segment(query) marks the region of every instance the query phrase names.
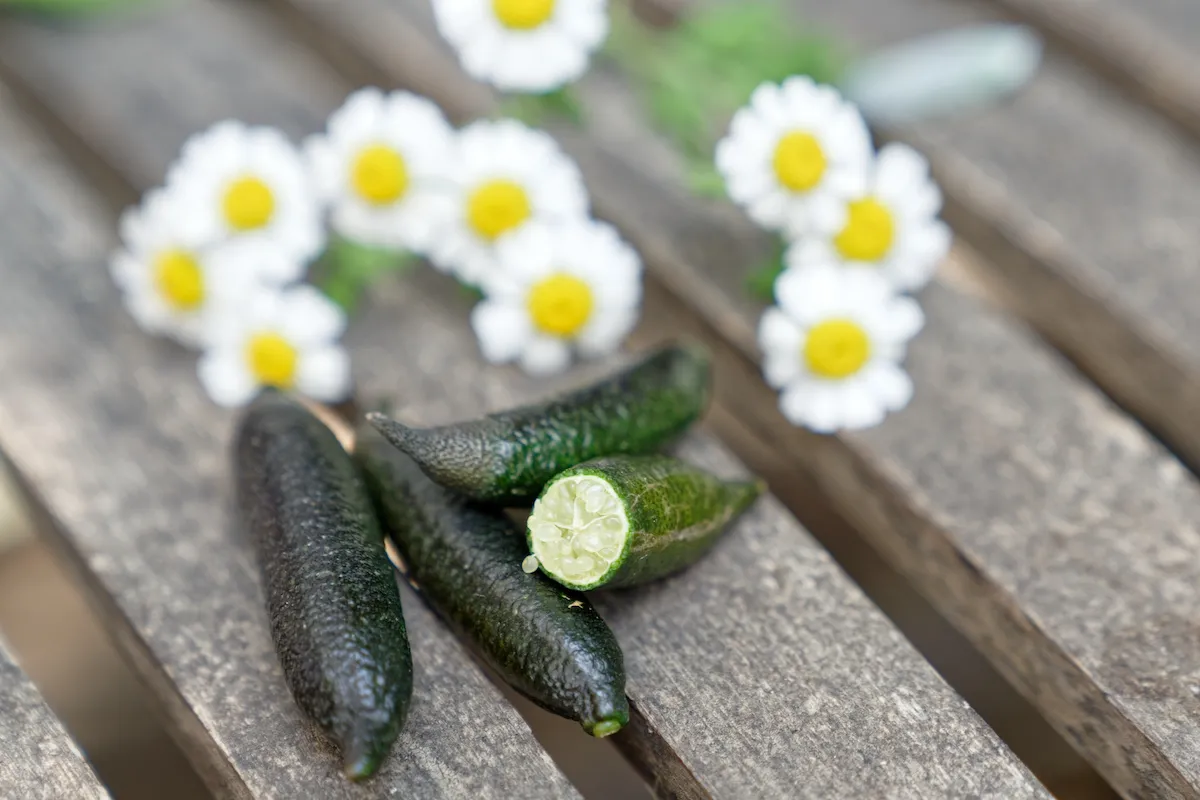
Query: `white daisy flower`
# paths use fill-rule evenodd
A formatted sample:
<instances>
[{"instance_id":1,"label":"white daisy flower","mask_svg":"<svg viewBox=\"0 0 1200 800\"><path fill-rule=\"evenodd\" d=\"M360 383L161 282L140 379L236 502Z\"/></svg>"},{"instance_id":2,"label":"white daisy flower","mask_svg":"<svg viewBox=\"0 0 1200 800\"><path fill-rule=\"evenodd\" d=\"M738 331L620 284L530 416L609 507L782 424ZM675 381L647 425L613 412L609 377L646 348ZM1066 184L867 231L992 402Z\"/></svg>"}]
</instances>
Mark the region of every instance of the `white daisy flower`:
<instances>
[{"instance_id":1,"label":"white daisy flower","mask_svg":"<svg viewBox=\"0 0 1200 800\"><path fill-rule=\"evenodd\" d=\"M349 396L352 389L349 356L338 342L346 327L347 319L340 308L311 285L299 285L286 289L262 288L246 297L217 321L209 347L198 363L200 381L214 401L223 406L236 407L251 401L264 386L293 390L320 402L338 402Z\"/></svg>"},{"instance_id":2,"label":"white daisy flower","mask_svg":"<svg viewBox=\"0 0 1200 800\"><path fill-rule=\"evenodd\" d=\"M301 155L279 130L263 127L249 127L239 122L225 121L188 140L179 159L167 179L171 192L177 192L198 236L212 243L233 242L273 248L290 263L304 265L321 251L325 236L319 206Z\"/></svg>"},{"instance_id":3,"label":"white daisy flower","mask_svg":"<svg viewBox=\"0 0 1200 800\"><path fill-rule=\"evenodd\" d=\"M771 386L781 391L780 408L790 422L823 433L866 428L879 424L887 413L906 407L913 394L912 381L900 365L908 342L923 327L924 316L914 299L896 294L882 275L866 271L848 271L832 265L812 265L801 270L787 269L776 282L776 295L779 305L766 310L760 323L759 338L764 355L764 376Z\"/></svg>"},{"instance_id":4,"label":"white daisy flower","mask_svg":"<svg viewBox=\"0 0 1200 800\"><path fill-rule=\"evenodd\" d=\"M478 80L490 83L505 92L545 93L577 80L586 71L591 53L598 48L607 36L609 28L605 0L434 0L433 7L439 32L457 51L464 70Z\"/></svg>"},{"instance_id":5,"label":"white daisy flower","mask_svg":"<svg viewBox=\"0 0 1200 800\"><path fill-rule=\"evenodd\" d=\"M316 188L324 202L332 207L332 227L342 235L361 244L420 252L426 251L445 215L445 198L440 183L448 167L454 132L436 104L409 92L398 91L386 94L375 88L365 88L351 95L342 107L330 117L326 133L309 139L306 148Z\"/></svg>"},{"instance_id":6,"label":"white daisy flower","mask_svg":"<svg viewBox=\"0 0 1200 800\"><path fill-rule=\"evenodd\" d=\"M786 254L786 264L797 267L812 263L838 263L848 267L876 268L894 287L902 291L915 291L931 280L940 262L948 253L952 237L949 227L938 218L942 203L940 190L930 177L928 161L919 153L904 144L889 144L881 150L870 174L866 191L848 202L844 225L824 229L793 244Z\"/></svg>"},{"instance_id":7,"label":"white daisy flower","mask_svg":"<svg viewBox=\"0 0 1200 800\"><path fill-rule=\"evenodd\" d=\"M203 237L198 236L177 198L160 188L147 194L140 205L125 211L120 222L122 247L113 257L110 265L113 278L124 294L128 309L140 326L151 333L170 337L188 346L200 347L205 343L209 322L215 310L253 284L258 276L243 268L229 249L206 247ZM273 262L265 265L268 271L276 266Z\"/></svg>"},{"instance_id":8,"label":"white daisy flower","mask_svg":"<svg viewBox=\"0 0 1200 800\"><path fill-rule=\"evenodd\" d=\"M637 323L642 290L642 265L635 251L607 224L583 220L556 226L536 225L511 236L499 248L499 268L485 284L486 299L475 307L471 320L485 358L492 363L518 362L529 374L544 375L560 372L571 363L572 350L589 359L614 352Z\"/></svg>"},{"instance_id":9,"label":"white daisy flower","mask_svg":"<svg viewBox=\"0 0 1200 800\"><path fill-rule=\"evenodd\" d=\"M460 131L449 177L452 206L447 224L432 245L432 262L442 270L453 272L461 281L474 285L481 284L496 265L496 247L507 237L537 222L555 223L586 218L589 200L579 170L546 133L531 129L513 119L475 122Z\"/></svg>"},{"instance_id":10,"label":"white daisy flower","mask_svg":"<svg viewBox=\"0 0 1200 800\"><path fill-rule=\"evenodd\" d=\"M729 133L716 147L716 166L725 179L728 193L761 227L782 232L787 238L797 238L816 228L838 228L845 223L846 200L864 194L872 152L870 135L859 111L829 86L817 85L807 77L793 76L778 85L765 82L754 91L749 104L734 115Z\"/></svg>"}]
</instances>

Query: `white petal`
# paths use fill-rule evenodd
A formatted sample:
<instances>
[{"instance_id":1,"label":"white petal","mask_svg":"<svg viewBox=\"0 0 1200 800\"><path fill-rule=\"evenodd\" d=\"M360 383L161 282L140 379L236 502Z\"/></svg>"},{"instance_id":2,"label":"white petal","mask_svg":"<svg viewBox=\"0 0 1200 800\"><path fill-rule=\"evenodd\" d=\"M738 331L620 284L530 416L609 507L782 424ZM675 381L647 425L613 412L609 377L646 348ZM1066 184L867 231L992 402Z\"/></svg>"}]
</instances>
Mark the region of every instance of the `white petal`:
<instances>
[{"instance_id":1,"label":"white petal","mask_svg":"<svg viewBox=\"0 0 1200 800\"><path fill-rule=\"evenodd\" d=\"M542 336L536 336L528 342L520 359L521 367L529 374L535 376L548 376L562 372L570 365L571 359L570 349L567 343L560 340Z\"/></svg>"},{"instance_id":2,"label":"white petal","mask_svg":"<svg viewBox=\"0 0 1200 800\"><path fill-rule=\"evenodd\" d=\"M340 338L346 329L347 319L341 308L317 289L306 284L287 290L282 299L283 303L279 323L281 334L291 342L302 348L309 346L329 343Z\"/></svg>"},{"instance_id":3,"label":"white petal","mask_svg":"<svg viewBox=\"0 0 1200 800\"><path fill-rule=\"evenodd\" d=\"M844 426L841 394L838 390L837 384L816 386L808 395L808 425L814 431L827 434L834 433Z\"/></svg>"},{"instance_id":4,"label":"white petal","mask_svg":"<svg viewBox=\"0 0 1200 800\"><path fill-rule=\"evenodd\" d=\"M504 237L497 243L495 250L500 267L496 274L515 279L528 286L533 282L550 274L558 265L557 229L545 224L533 223Z\"/></svg>"},{"instance_id":5,"label":"white petal","mask_svg":"<svg viewBox=\"0 0 1200 800\"><path fill-rule=\"evenodd\" d=\"M920 153L907 145L899 143L890 143L880 150L876 164L875 191L882 196L899 197L930 180L928 160Z\"/></svg>"},{"instance_id":6,"label":"white petal","mask_svg":"<svg viewBox=\"0 0 1200 800\"><path fill-rule=\"evenodd\" d=\"M250 372L240 350L234 349L209 351L198 362L198 376L207 393L219 405L226 407L239 407L251 401L257 394L260 388Z\"/></svg>"},{"instance_id":7,"label":"white petal","mask_svg":"<svg viewBox=\"0 0 1200 800\"><path fill-rule=\"evenodd\" d=\"M758 333L758 340L761 348L766 355L785 353L794 358L799 351L800 344L802 340L802 332L794 321L779 308L771 307L764 312L760 321Z\"/></svg>"},{"instance_id":8,"label":"white petal","mask_svg":"<svg viewBox=\"0 0 1200 800\"><path fill-rule=\"evenodd\" d=\"M883 403L870 391L870 387L863 385L862 381L858 381L844 387L841 393L841 427L847 430L860 430L876 426L884 420L886 413Z\"/></svg>"},{"instance_id":9,"label":"white petal","mask_svg":"<svg viewBox=\"0 0 1200 800\"><path fill-rule=\"evenodd\" d=\"M773 388L781 390L804 376L804 371L801 366L799 349L790 353L782 352L774 352L766 354L763 360L763 373L765 381Z\"/></svg>"},{"instance_id":10,"label":"white petal","mask_svg":"<svg viewBox=\"0 0 1200 800\"><path fill-rule=\"evenodd\" d=\"M350 359L346 351L338 346L325 346L301 352L296 379L296 387L299 392L317 401L329 403L341 402L351 394L352 384Z\"/></svg>"},{"instance_id":11,"label":"white petal","mask_svg":"<svg viewBox=\"0 0 1200 800\"><path fill-rule=\"evenodd\" d=\"M848 220L848 206L846 198L854 195L851 191L843 195L836 195L832 193L825 193L812 197L808 204L808 213L811 229L817 234L832 238L842 231Z\"/></svg>"},{"instance_id":12,"label":"white petal","mask_svg":"<svg viewBox=\"0 0 1200 800\"><path fill-rule=\"evenodd\" d=\"M225 293L242 288L251 283L259 283L270 286L283 286L304 278L308 265L262 240L252 241L234 241L215 248L206 258L214 281L218 284L217 291Z\"/></svg>"},{"instance_id":13,"label":"white petal","mask_svg":"<svg viewBox=\"0 0 1200 800\"><path fill-rule=\"evenodd\" d=\"M787 268L776 280L775 295L782 309L803 328L809 328L842 311L845 306L845 284L847 273L829 265L823 264L813 264L798 268Z\"/></svg>"},{"instance_id":14,"label":"white petal","mask_svg":"<svg viewBox=\"0 0 1200 800\"><path fill-rule=\"evenodd\" d=\"M557 3L555 11L556 21L565 33L579 45L589 49L597 47L608 35L609 25L605 0L574 0L574 2Z\"/></svg>"},{"instance_id":15,"label":"white petal","mask_svg":"<svg viewBox=\"0 0 1200 800\"><path fill-rule=\"evenodd\" d=\"M925 319L920 306L914 299L907 297L895 297L889 301L876 313L869 316L868 323L872 337L888 343L905 343L912 339L923 328Z\"/></svg>"},{"instance_id":16,"label":"white petal","mask_svg":"<svg viewBox=\"0 0 1200 800\"><path fill-rule=\"evenodd\" d=\"M815 237L808 237L796 241L790 244L784 252L784 264L788 269L799 270L809 266L824 264L836 264L839 260L838 255L829 241Z\"/></svg>"},{"instance_id":17,"label":"white petal","mask_svg":"<svg viewBox=\"0 0 1200 800\"><path fill-rule=\"evenodd\" d=\"M780 398L780 408L785 416L792 424L806 427L816 432L828 434L836 432L841 426L841 417L836 386L814 381L802 380L792 384L783 391Z\"/></svg>"},{"instance_id":18,"label":"white petal","mask_svg":"<svg viewBox=\"0 0 1200 800\"><path fill-rule=\"evenodd\" d=\"M801 235L808 230L809 220L802 210L793 210L789 197L779 190L773 190L768 194L757 198L745 208L749 217L761 226L769 230L776 230L787 227L793 237Z\"/></svg>"},{"instance_id":19,"label":"white petal","mask_svg":"<svg viewBox=\"0 0 1200 800\"><path fill-rule=\"evenodd\" d=\"M885 361L875 361L862 374L862 382L869 386L873 394L887 411L897 411L907 406L913 397L914 391L912 379L905 370L896 364Z\"/></svg>"},{"instance_id":20,"label":"white petal","mask_svg":"<svg viewBox=\"0 0 1200 800\"><path fill-rule=\"evenodd\" d=\"M601 310L576 337L574 344L579 353L586 358L596 358L616 352L621 344L636 326L638 319L638 308L625 308Z\"/></svg>"},{"instance_id":21,"label":"white petal","mask_svg":"<svg viewBox=\"0 0 1200 800\"><path fill-rule=\"evenodd\" d=\"M485 359L491 363L507 363L518 359L533 336L533 329L527 313L519 306L490 301L483 301L476 305L471 314L471 324L479 341L481 351Z\"/></svg>"}]
</instances>

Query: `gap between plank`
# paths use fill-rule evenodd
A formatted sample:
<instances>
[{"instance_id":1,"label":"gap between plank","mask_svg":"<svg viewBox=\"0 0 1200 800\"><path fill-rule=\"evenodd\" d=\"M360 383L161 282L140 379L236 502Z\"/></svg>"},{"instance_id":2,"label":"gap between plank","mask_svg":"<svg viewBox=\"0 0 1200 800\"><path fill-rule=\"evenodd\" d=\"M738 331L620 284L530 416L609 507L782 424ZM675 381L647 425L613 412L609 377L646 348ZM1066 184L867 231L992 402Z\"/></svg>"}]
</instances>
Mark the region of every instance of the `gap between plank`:
<instances>
[{"instance_id":1,"label":"gap between plank","mask_svg":"<svg viewBox=\"0 0 1200 800\"><path fill-rule=\"evenodd\" d=\"M160 704L151 704L163 725L184 752L204 754L204 761L190 760L208 788L224 798L252 800L252 793L213 741L208 732L120 608L90 572L81 554L74 550L52 512L14 468L12 481L26 506L33 525L68 572L79 581L86 595L102 610L108 633L133 671L145 681ZM68 166L92 185L111 213L138 202L141 192L53 110L27 84L0 64L0 87L7 88L16 108L45 132ZM630 698L631 719L620 747L609 738L596 744L620 753L657 797L685 800L711 800L711 796L668 744L649 724ZM325 422L354 420L359 413L358 398L354 397L335 407ZM464 645L473 663L505 694L510 689ZM514 707L529 724L529 720L518 705ZM116 226L115 214L110 223Z\"/></svg>"},{"instance_id":2,"label":"gap between plank","mask_svg":"<svg viewBox=\"0 0 1200 800\"><path fill-rule=\"evenodd\" d=\"M1083 272L1071 263L1077 256L1054 233L1009 199L1003 190L964 158L919 135L906 136L895 130L876 130L880 142L907 141L925 153L945 196L944 218L960 238L989 258L969 260L965 266L987 287L1003 309L1021 319L1192 471L1200 477L1200 426L1193 425L1194 411L1200 404L1200 370L1193 369L1135 320L1109 305L1070 276ZM1099 11L1068 12L1045 0L987 0L991 4L1025 11L1033 19L1057 20L1056 28L1079 27L1070 40L1094 36L1117 48L1120 64L1142 63L1142 87L1153 86L1160 78L1167 83L1160 93L1167 98L1180 95L1179 84L1196 85L1181 56L1159 54L1152 35L1140 25L1128 38L1118 35L1117 27ZM701 290L692 287L686 270L672 284L688 302L704 312L714 306ZM663 19L677 21L696 0L638 0L642 4L658 8ZM1200 92L1176 105L1192 116L1188 129L1200 137ZM1180 115L1166 115L1177 123Z\"/></svg>"},{"instance_id":3,"label":"gap between plank","mask_svg":"<svg viewBox=\"0 0 1200 800\"><path fill-rule=\"evenodd\" d=\"M486 110L489 94L481 89L471 94L449 84L424 55L433 49L427 39L412 27L401 32L403 41L398 42L394 59L383 67L338 36L338 31L324 26L287 0L268 0L268 4L292 30L293 34L351 82L364 85L400 86L431 96L454 121L466 121ZM719 364L738 364L738 371L751 373L728 384L741 387L749 384L768 394L754 362L757 347L740 322L729 317L727 304L714 288L693 281L688 265L680 263L669 248L657 247L655 242L634 241L648 265L647 295L660 298L654 312L643 315L646 320L673 317L661 313L666 298L685 312L673 316L676 324L685 313L687 318L682 328L702 328L702 335L717 352ZM830 550L829 522L816 521L816 517L837 518L837 526L874 549L884 550L877 539L887 531L863 531L848 512L858 501L831 502L814 493L796 491L795 480L773 482L771 488L810 531L824 530L826 535L817 534L823 545ZM778 415L772 394L769 404L756 404L752 411L739 410L718 395L714 417L726 422L715 427L721 437L746 464L757 470L763 462L730 427L730 421L750 415L771 420L775 426L787 426L769 415ZM973 293L991 294L969 269L958 270L958 282L969 281ZM802 468L810 481L821 465L796 461L790 465ZM754 434L764 437L774 451L780 449L772 431L762 430ZM1009 734L1005 743L1025 750L1026 758L1036 755ZM904 572L906 579L932 579L926 571ZM849 454L849 448L836 439L828 446ZM603 198L595 198L599 216L605 216ZM666 330L676 334L682 329L678 324L666 326ZM642 347L646 340L639 335L634 340ZM646 0L646 6L662 0ZM1021 685L1009 677L1009 684ZM910 584L906 589L916 595Z\"/></svg>"},{"instance_id":4,"label":"gap between plank","mask_svg":"<svg viewBox=\"0 0 1200 800\"><path fill-rule=\"evenodd\" d=\"M16 468L9 469L10 479L22 500L31 525L69 575L86 598L90 599L117 651L134 673L144 681L157 702L148 703L158 721L184 753L189 754L188 761L210 791L219 797L234 800L255 800L253 795L233 766L222 754L205 727L171 678L153 655L130 620L88 567L82 554L73 547L61 524L38 493Z\"/></svg>"},{"instance_id":5,"label":"gap between plank","mask_svg":"<svg viewBox=\"0 0 1200 800\"><path fill-rule=\"evenodd\" d=\"M1069 0L985 0L1016 21L1023 21L1040 29L1054 48L1075 59L1106 80L1130 99L1169 121L1186 136L1200 140L1200 86L1195 79L1195 61L1175 43L1168 41L1131 10Z\"/></svg>"}]
</instances>

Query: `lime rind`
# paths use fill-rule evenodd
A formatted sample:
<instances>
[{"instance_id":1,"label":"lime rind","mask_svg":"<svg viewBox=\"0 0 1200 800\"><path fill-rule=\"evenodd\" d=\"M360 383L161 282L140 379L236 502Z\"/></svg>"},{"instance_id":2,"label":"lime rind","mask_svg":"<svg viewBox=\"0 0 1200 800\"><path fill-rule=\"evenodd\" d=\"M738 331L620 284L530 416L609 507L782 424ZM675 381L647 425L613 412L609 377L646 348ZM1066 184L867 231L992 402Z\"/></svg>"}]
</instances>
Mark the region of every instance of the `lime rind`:
<instances>
[{"instance_id":1,"label":"lime rind","mask_svg":"<svg viewBox=\"0 0 1200 800\"><path fill-rule=\"evenodd\" d=\"M550 484L536 503L529 519L529 530L533 553L545 572L560 583L573 586L589 586L600 582L624 553L629 533L629 524L624 505L614 488L604 478L588 475L562 477Z\"/></svg>"}]
</instances>

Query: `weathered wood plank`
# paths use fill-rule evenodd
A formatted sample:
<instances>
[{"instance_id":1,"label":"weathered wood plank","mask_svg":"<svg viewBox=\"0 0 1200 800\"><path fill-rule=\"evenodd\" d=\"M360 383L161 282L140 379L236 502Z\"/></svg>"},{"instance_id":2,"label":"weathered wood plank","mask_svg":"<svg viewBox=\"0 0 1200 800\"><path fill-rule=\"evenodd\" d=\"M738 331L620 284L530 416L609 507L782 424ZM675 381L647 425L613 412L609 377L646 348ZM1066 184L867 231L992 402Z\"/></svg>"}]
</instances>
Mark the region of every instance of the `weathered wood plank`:
<instances>
[{"instance_id":1,"label":"weathered wood plank","mask_svg":"<svg viewBox=\"0 0 1200 800\"><path fill-rule=\"evenodd\" d=\"M1004 796L1033 792L1023 769L997 751L995 739L979 730L977 719L945 688L773 497L762 501L705 561L677 578L639 590L598 595L595 600L625 648L630 696L641 717L628 738L616 737L614 743L660 770L665 763L688 771L697 785L679 784L686 776L667 776L661 786L671 793L700 797L956 796L961 793ZM376 342L378 357L362 359L358 376L367 396L384 396L400 402L399 412L426 422L449 421L528 401L547 392L548 388L512 371L489 368L479 358L464 306L453 287L432 275L386 287L351 335L361 350ZM723 474L738 474L744 469L709 436L697 435L684 444L681 455ZM654 328L670 331L679 327L653 310ZM420 347L397 352L392 343L419 337ZM991 763L986 778L978 769L982 762Z\"/></svg>"},{"instance_id":2,"label":"weathered wood plank","mask_svg":"<svg viewBox=\"0 0 1200 800\"><path fill-rule=\"evenodd\" d=\"M931 324L914 351L912 367L921 391L911 410L878 430L836 441L785 428L747 364L727 361L730 378L719 384L722 402L817 481L840 508L970 636L1120 790L1152 796L1194 796L1200 779L1194 744L1199 735L1188 677L1200 669L1200 648L1173 644L1171 660L1128 655L1111 643L1140 635L1139 620L1175 640L1178 621L1200 608L1200 571L1184 557L1196 544L1200 491L1170 455L1127 421L1047 349L974 300L936 287L923 297ZM707 321L749 358L755 358L753 327L758 308L743 295L741 270L765 253L765 243L738 214L689 203L669 187L672 160L630 116L630 100L615 82L598 75L586 93L594 122L590 138L566 137L592 183L598 204L639 244L659 278L704 313ZM945 4L851 0L809 11L830 27L869 17L874 27L859 40L877 42L976 18L970 8ZM315 0L291 0L316 16L325 31L369 29L412 37L387 9L404 4L414 24L428 23L418 4L375 0L379 17L366 22ZM478 91L445 75L429 64L440 51L429 43L404 49L424 69L411 73L411 82L453 106L478 104ZM1139 286L1182 311L1171 291L1185 291L1182 270L1144 263ZM358 44L386 70L405 60L373 52L369 36ZM1049 75L1068 94L1080 91L1063 77L1068 66L1051 64ZM1056 131L1056 138L1087 139L1084 129ZM1130 263L1113 273L1132 277L1136 267ZM1085 204L1096 198L1081 192L1074 202Z\"/></svg>"},{"instance_id":3,"label":"weathered wood plank","mask_svg":"<svg viewBox=\"0 0 1200 800\"><path fill-rule=\"evenodd\" d=\"M109 798L108 794L78 748L27 677L15 662L4 641L0 639L0 754L0 797L15 800L57 800L61 798Z\"/></svg>"},{"instance_id":4,"label":"weathered wood plank","mask_svg":"<svg viewBox=\"0 0 1200 800\"><path fill-rule=\"evenodd\" d=\"M974 300L934 288L922 296L929 326L913 349L911 365L919 395L911 408L875 432L844 438L849 447L786 428L768 393L749 393L753 370L737 370L722 385L736 387L719 398L728 408L812 476L845 515L969 637L1118 788L1190 797L1199 776L1192 743L1198 735L1186 677L1200 667L1200 648L1175 648L1173 662L1135 663L1089 635L1128 636L1133 617L1143 620L1200 607L1200 591L1181 597L1167 563L1196 545L1200 491L1175 460L1044 348ZM629 191L612 199L644 247L660 254L659 268L709 311L709 320L747 357L755 358L754 327L758 309L745 297L742 276L731 264L756 264L764 244L742 220L673 200L670 192L637 185L638 177L656 174L647 162L619 172L609 162L606 172ZM1040 557L1048 534L1070 524L1079 532L1094 524L1097 531L1054 561ZM1129 580L1116 585L1079 577L1125 569ZM1137 470L1113 444L1113 440L1145 459ZM1141 543L1136 565L1129 565L1131 540ZM943 480L935 496L926 484L933 473ZM1011 505L1001 523L995 497ZM620 152L635 151L626 138Z\"/></svg>"},{"instance_id":5,"label":"weathered wood plank","mask_svg":"<svg viewBox=\"0 0 1200 800\"><path fill-rule=\"evenodd\" d=\"M627 650L635 723L616 740L668 795L692 797L802 796L821 797L866 793L902 797L960 796L964 793L995 797L1044 796L1041 789L960 699L956 697L775 501L765 500L711 558L678 580L601 600ZM229 64L246 64L251 56L272 64L286 48L273 27L246 9L194 2L182 16L159 19L152 28L88 42L27 34L1 39L10 65L43 91L43 100L71 119L106 158L140 176L158 170L200 113L245 115L289 121L295 109L309 109L309 128L316 128L327 82L314 66L295 60L267 91L261 78L248 76L251 96L270 95L270 101L250 103L232 90L215 105L205 107L203 98L224 88L216 81L192 97L187 88L126 62L129 51L156 63L172 58L178 70L199 74L180 54L211 47ZM546 388L509 371L480 364L460 293L439 276L423 272L407 283L385 286L350 335L366 400L385 393L412 409L438 408L438 415L462 416L528 398ZM738 469L729 454L702 436L688 444L691 456L725 470ZM145 115L130 116L127 97L142 97L142 105L175 117L149 124ZM75 57L101 66L83 71ZM397 347L397 343L419 341L420 347Z\"/></svg>"},{"instance_id":6,"label":"weathered wood plank","mask_svg":"<svg viewBox=\"0 0 1200 800\"><path fill-rule=\"evenodd\" d=\"M42 520L88 584L114 632L161 700L185 749L218 795L238 797L579 797L532 738L530 730L449 634L411 593L405 593L405 610L417 673L414 707L406 729L377 779L354 787L339 775L339 763L302 719L288 693L272 648L252 553L232 520L227 447L234 417L210 404L196 382L193 356L139 332L124 312L103 260L113 245L114 218L48 151L40 135L24 126L6 96L0 96L0 300L0 444L41 506ZM154 138L152 115L128 119L137 129L134 148Z\"/></svg>"},{"instance_id":7,"label":"weathered wood plank","mask_svg":"<svg viewBox=\"0 0 1200 800\"><path fill-rule=\"evenodd\" d=\"M1191 221L1200 205L1200 155L1162 121L1112 93L1103 83L1062 58L1051 57L1031 86L1009 104L952 121L927 124L897 132L929 153L948 197L946 216L963 236L989 255L998 267L991 275L1008 293L1014 308L1200 472L1200 431L1188 422L1200 394L1200 317L1192 311L1200 292L1200 278L1191 261L1199 241ZM915 33L988 18L975 6L944 0L847 0L797 0L798 12L867 47ZM1070 146L1047 148L1045 142L1070 142Z\"/></svg>"},{"instance_id":8,"label":"weathered wood plank","mask_svg":"<svg viewBox=\"0 0 1200 800\"><path fill-rule=\"evenodd\" d=\"M1117 0L990 0L995 4L1041 28L1065 49L1137 99L1179 125L1192 136L1200 136L1200 86L1193 78L1200 66L1200 7L1188 0L1144 0L1134 3Z\"/></svg>"}]
</instances>

